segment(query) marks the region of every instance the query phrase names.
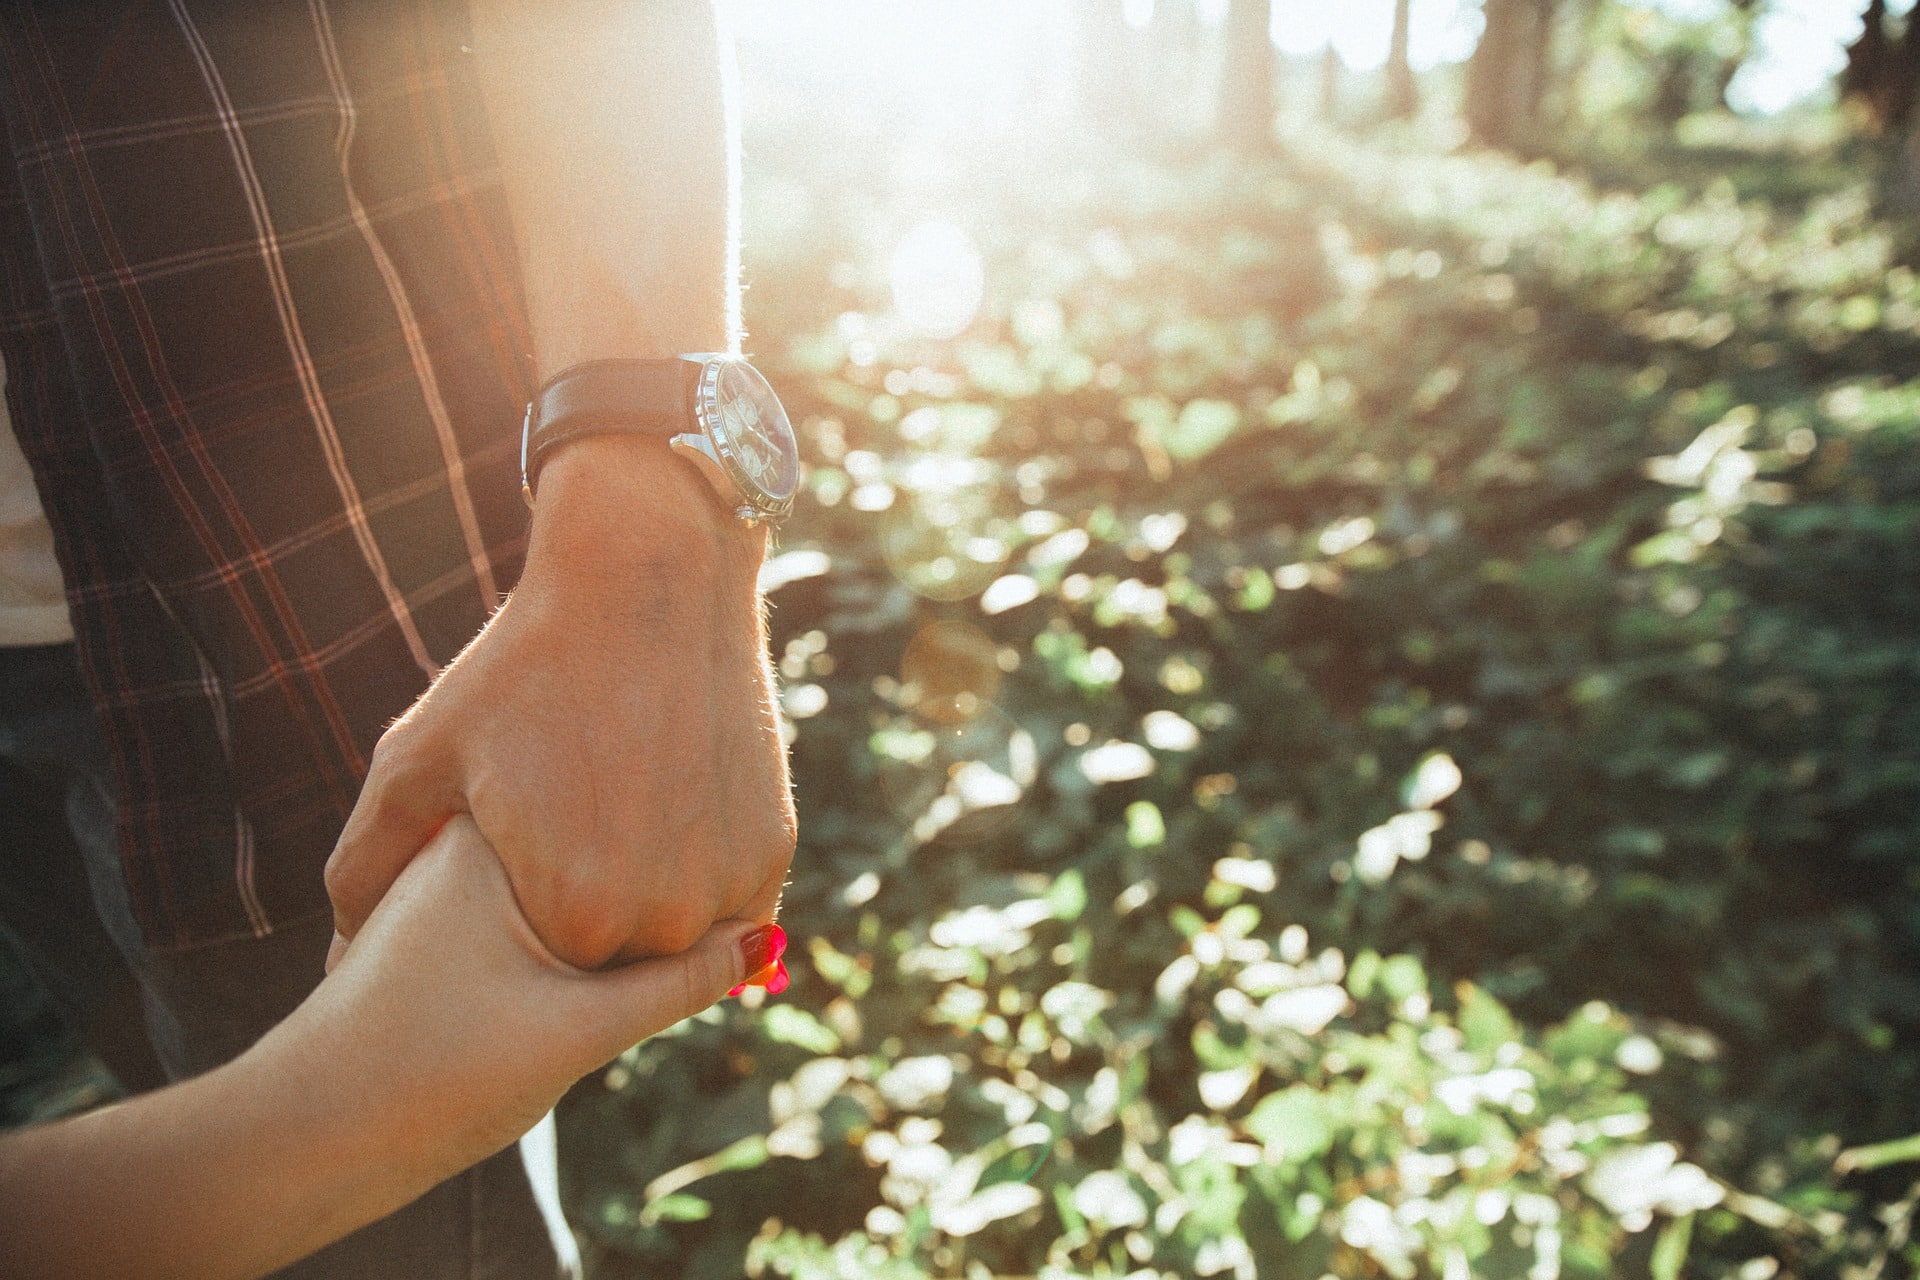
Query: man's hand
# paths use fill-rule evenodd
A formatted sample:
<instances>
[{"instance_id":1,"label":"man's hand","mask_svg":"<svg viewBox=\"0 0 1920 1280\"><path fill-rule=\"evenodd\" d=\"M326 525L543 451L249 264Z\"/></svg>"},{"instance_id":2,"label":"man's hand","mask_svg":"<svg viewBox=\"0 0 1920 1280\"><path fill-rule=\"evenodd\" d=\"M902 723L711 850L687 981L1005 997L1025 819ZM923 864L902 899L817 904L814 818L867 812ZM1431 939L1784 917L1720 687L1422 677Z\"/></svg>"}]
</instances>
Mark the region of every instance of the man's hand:
<instances>
[{"instance_id":1,"label":"man's hand","mask_svg":"<svg viewBox=\"0 0 1920 1280\"><path fill-rule=\"evenodd\" d=\"M387 732L325 875L341 938L351 941L405 865L452 815L469 811L505 866L520 908L555 956L579 968L684 950L721 918L771 920L794 848L795 819L772 691L757 579L766 535L733 522L705 481L656 439L608 435L577 440L558 450L544 470L525 573L511 599L417 704Z\"/></svg>"}]
</instances>

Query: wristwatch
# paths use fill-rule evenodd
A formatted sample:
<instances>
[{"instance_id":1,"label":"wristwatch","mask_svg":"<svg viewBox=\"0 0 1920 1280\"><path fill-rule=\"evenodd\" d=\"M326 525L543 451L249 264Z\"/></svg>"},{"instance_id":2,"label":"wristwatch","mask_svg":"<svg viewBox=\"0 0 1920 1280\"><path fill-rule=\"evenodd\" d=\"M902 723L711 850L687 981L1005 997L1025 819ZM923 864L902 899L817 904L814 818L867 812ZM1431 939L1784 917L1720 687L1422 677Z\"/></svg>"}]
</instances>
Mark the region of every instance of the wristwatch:
<instances>
[{"instance_id":1,"label":"wristwatch","mask_svg":"<svg viewBox=\"0 0 1920 1280\"><path fill-rule=\"evenodd\" d=\"M786 412L764 377L743 359L721 354L689 354L667 359L609 359L576 364L552 378L527 406L521 446L522 493L531 507L540 470L549 452L572 439L589 435L629 433L664 437L675 452L694 464L740 521L750 526L783 518L791 510L798 484L798 458L794 434Z\"/></svg>"}]
</instances>

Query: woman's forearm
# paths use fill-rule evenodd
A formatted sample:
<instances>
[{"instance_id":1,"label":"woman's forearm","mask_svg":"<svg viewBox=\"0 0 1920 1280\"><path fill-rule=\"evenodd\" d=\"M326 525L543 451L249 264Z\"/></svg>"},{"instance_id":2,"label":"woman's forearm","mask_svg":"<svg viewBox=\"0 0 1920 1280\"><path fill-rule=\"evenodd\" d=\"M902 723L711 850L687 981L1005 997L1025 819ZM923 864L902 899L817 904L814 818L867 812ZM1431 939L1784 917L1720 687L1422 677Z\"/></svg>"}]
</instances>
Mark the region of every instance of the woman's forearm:
<instances>
[{"instance_id":1,"label":"woman's forearm","mask_svg":"<svg viewBox=\"0 0 1920 1280\"><path fill-rule=\"evenodd\" d=\"M260 1276L404 1204L427 1187L406 1176L364 1109L336 1096L314 1060L302 1064L300 1036L271 1038L237 1060L193 1080L73 1119L0 1136L0 1200L7 1226L0 1233L0 1277L187 1277L209 1280Z\"/></svg>"},{"instance_id":2,"label":"woman's forearm","mask_svg":"<svg viewBox=\"0 0 1920 1280\"><path fill-rule=\"evenodd\" d=\"M195 1079L74 1119L0 1136L0 1280L86 1278L228 1280L264 1275L402 1206L446 1178L507 1146L536 1122L572 1083L637 1041L699 1011L778 956L776 934L746 921L723 922L685 952L593 974L566 967L544 948L518 908L504 870L469 817L450 821L402 873L332 973L297 1009L238 1059Z\"/></svg>"}]
</instances>

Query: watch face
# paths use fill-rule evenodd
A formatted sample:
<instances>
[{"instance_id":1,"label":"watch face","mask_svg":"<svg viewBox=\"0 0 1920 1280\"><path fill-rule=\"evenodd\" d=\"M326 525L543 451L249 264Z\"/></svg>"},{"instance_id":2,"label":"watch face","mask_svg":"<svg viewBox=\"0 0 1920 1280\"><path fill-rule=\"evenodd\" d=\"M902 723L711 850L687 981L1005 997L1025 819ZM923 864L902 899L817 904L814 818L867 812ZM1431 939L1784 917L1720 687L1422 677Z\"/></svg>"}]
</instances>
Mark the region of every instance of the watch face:
<instances>
[{"instance_id":1,"label":"watch face","mask_svg":"<svg viewBox=\"0 0 1920 1280\"><path fill-rule=\"evenodd\" d=\"M792 502L798 483L798 460L794 434L785 410L764 378L743 360L715 361L702 381L702 416L724 462L755 505L781 513Z\"/></svg>"}]
</instances>

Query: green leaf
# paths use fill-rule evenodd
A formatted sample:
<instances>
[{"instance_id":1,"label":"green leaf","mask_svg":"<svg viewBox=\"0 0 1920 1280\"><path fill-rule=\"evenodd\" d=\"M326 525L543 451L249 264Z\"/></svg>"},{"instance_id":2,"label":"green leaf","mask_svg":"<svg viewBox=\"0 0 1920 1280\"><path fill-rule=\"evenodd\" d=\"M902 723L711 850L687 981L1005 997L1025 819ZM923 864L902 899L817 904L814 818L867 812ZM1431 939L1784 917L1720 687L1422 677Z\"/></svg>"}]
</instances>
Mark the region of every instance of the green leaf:
<instances>
[{"instance_id":1,"label":"green leaf","mask_svg":"<svg viewBox=\"0 0 1920 1280\"><path fill-rule=\"evenodd\" d=\"M1129 803L1125 813L1128 844L1135 848L1145 848L1159 846L1165 842L1167 832L1163 816L1157 805L1147 799Z\"/></svg>"},{"instance_id":2,"label":"green leaf","mask_svg":"<svg viewBox=\"0 0 1920 1280\"><path fill-rule=\"evenodd\" d=\"M855 1000L865 996L872 986L873 974L861 966L856 958L840 951L823 937L814 937L809 944L809 950L817 970L827 981L840 988Z\"/></svg>"},{"instance_id":3,"label":"green leaf","mask_svg":"<svg viewBox=\"0 0 1920 1280\"><path fill-rule=\"evenodd\" d=\"M1673 1220L1661 1231L1651 1254L1649 1269L1652 1280L1678 1280L1689 1249L1695 1214L1690 1213Z\"/></svg>"},{"instance_id":4,"label":"green leaf","mask_svg":"<svg viewBox=\"0 0 1920 1280\"><path fill-rule=\"evenodd\" d=\"M1284 1234L1290 1242L1297 1244L1304 1240L1319 1227L1324 1209L1316 1196L1287 1196L1278 1211Z\"/></svg>"},{"instance_id":5,"label":"green leaf","mask_svg":"<svg viewBox=\"0 0 1920 1280\"><path fill-rule=\"evenodd\" d=\"M790 1004L773 1004L762 1010L760 1024L768 1037L776 1041L794 1045L817 1055L837 1053L841 1045L838 1035L811 1014Z\"/></svg>"},{"instance_id":6,"label":"green leaf","mask_svg":"<svg viewBox=\"0 0 1920 1280\"><path fill-rule=\"evenodd\" d=\"M1386 996L1394 1000L1401 1000L1427 991L1427 978L1421 962L1415 957L1408 955L1396 955L1386 959L1382 964L1379 975L1379 982Z\"/></svg>"},{"instance_id":7,"label":"green leaf","mask_svg":"<svg viewBox=\"0 0 1920 1280\"><path fill-rule=\"evenodd\" d=\"M1250 903L1242 903L1228 909L1221 917L1219 923L1220 932L1227 937L1236 939L1249 937L1257 929L1261 916L1260 908Z\"/></svg>"},{"instance_id":8,"label":"green leaf","mask_svg":"<svg viewBox=\"0 0 1920 1280\"><path fill-rule=\"evenodd\" d=\"M1076 1236L1082 1235L1086 1228L1085 1220L1073 1202L1072 1188L1064 1182L1055 1182L1051 1188L1056 1210L1068 1234Z\"/></svg>"},{"instance_id":9,"label":"green leaf","mask_svg":"<svg viewBox=\"0 0 1920 1280\"><path fill-rule=\"evenodd\" d=\"M1260 1101L1246 1119L1246 1130L1264 1144L1272 1158L1287 1163L1296 1163L1322 1155L1332 1147L1334 1132L1320 1094L1309 1086L1295 1085L1282 1092L1269 1095Z\"/></svg>"},{"instance_id":10,"label":"green leaf","mask_svg":"<svg viewBox=\"0 0 1920 1280\"><path fill-rule=\"evenodd\" d=\"M1369 948L1361 951L1355 956L1348 969L1347 980L1348 989L1356 1000L1365 1000L1371 997L1382 967L1382 959L1376 951Z\"/></svg>"},{"instance_id":11,"label":"green leaf","mask_svg":"<svg viewBox=\"0 0 1920 1280\"><path fill-rule=\"evenodd\" d=\"M1468 1048L1481 1053L1491 1053L1502 1045L1517 1040L1519 1033L1517 1026L1505 1007L1485 990L1469 982L1461 982L1455 987L1459 1005L1458 1025Z\"/></svg>"},{"instance_id":12,"label":"green leaf","mask_svg":"<svg viewBox=\"0 0 1920 1280\"><path fill-rule=\"evenodd\" d=\"M1055 877L1046 894L1046 900L1055 919L1066 921L1076 920L1084 913L1088 899L1083 875L1078 869L1070 868Z\"/></svg>"},{"instance_id":13,"label":"green leaf","mask_svg":"<svg viewBox=\"0 0 1920 1280\"><path fill-rule=\"evenodd\" d=\"M1243 1039L1229 1043L1211 1024L1201 1023L1194 1028L1190 1039L1196 1064L1208 1071L1224 1071L1242 1067L1251 1060L1254 1049L1253 1042Z\"/></svg>"},{"instance_id":14,"label":"green leaf","mask_svg":"<svg viewBox=\"0 0 1920 1280\"><path fill-rule=\"evenodd\" d=\"M1227 401L1203 398L1189 401L1171 424L1162 429L1163 434L1160 442L1170 456L1183 461L1190 461L1205 456L1226 440L1239 425L1241 416L1238 407Z\"/></svg>"},{"instance_id":15,"label":"green leaf","mask_svg":"<svg viewBox=\"0 0 1920 1280\"><path fill-rule=\"evenodd\" d=\"M1665 563L1689 563L1699 557L1699 544L1681 530L1667 530L1648 539L1636 546L1631 553L1631 561L1636 567L1649 568Z\"/></svg>"},{"instance_id":16,"label":"green leaf","mask_svg":"<svg viewBox=\"0 0 1920 1280\"><path fill-rule=\"evenodd\" d=\"M683 1222L703 1220L712 1214L711 1202L693 1195L684 1193L674 1193L648 1204L646 1211L647 1217L656 1222Z\"/></svg>"},{"instance_id":17,"label":"green leaf","mask_svg":"<svg viewBox=\"0 0 1920 1280\"><path fill-rule=\"evenodd\" d=\"M708 1172L738 1171L756 1168L766 1163L769 1157L765 1135L753 1134L737 1140L713 1155L706 1162L709 1167Z\"/></svg>"}]
</instances>

